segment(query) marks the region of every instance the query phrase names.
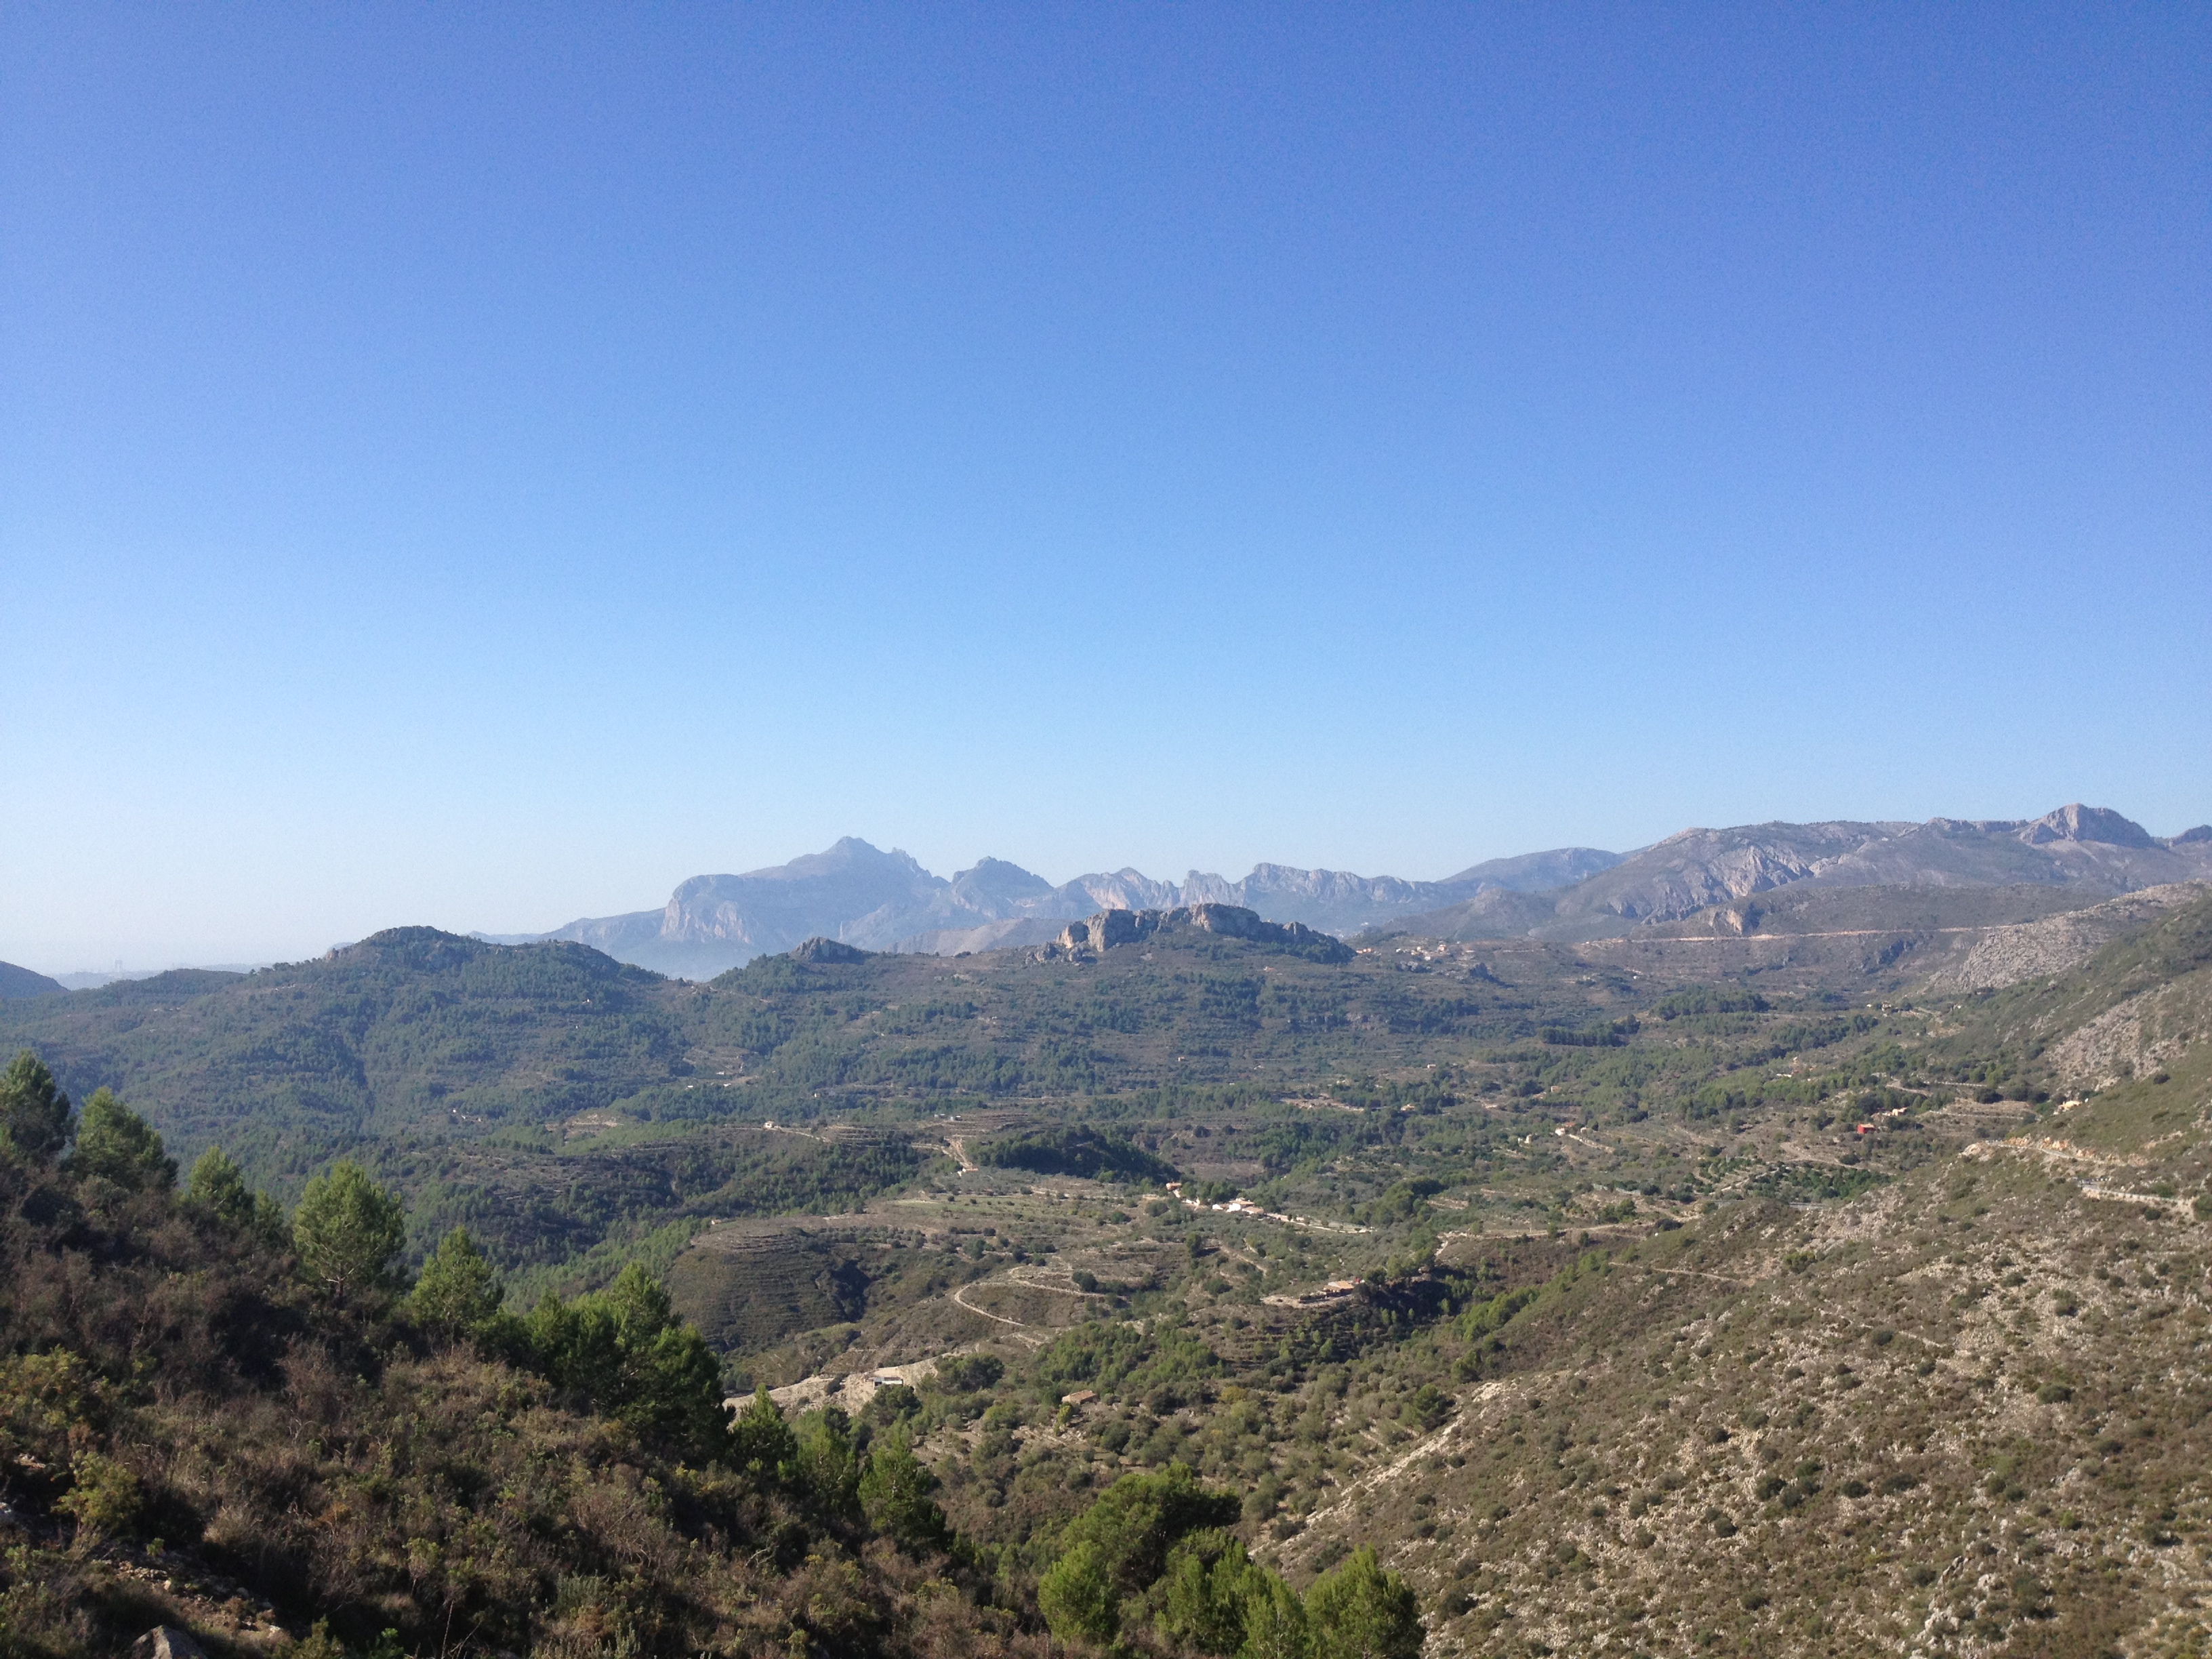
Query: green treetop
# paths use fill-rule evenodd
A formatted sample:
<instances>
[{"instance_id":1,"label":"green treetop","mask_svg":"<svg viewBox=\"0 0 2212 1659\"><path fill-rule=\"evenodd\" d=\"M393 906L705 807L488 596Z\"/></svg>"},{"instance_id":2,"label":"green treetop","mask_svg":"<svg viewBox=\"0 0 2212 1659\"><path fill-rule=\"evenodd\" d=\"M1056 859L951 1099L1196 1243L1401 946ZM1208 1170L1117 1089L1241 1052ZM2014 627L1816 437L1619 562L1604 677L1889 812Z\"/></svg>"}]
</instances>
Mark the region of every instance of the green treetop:
<instances>
[{"instance_id":1,"label":"green treetop","mask_svg":"<svg viewBox=\"0 0 2212 1659\"><path fill-rule=\"evenodd\" d=\"M185 1202L237 1231L254 1232L273 1248L282 1249L289 1241L289 1231L280 1206L266 1193L257 1193L248 1187L241 1167L219 1147L211 1146L197 1159L185 1181Z\"/></svg>"},{"instance_id":2,"label":"green treetop","mask_svg":"<svg viewBox=\"0 0 2212 1659\"><path fill-rule=\"evenodd\" d=\"M937 1483L934 1476L913 1455L910 1432L902 1423L890 1429L872 1446L859 1484L859 1498L871 1525L912 1549L948 1548L951 1535L944 1514L930 1495Z\"/></svg>"},{"instance_id":3,"label":"green treetop","mask_svg":"<svg viewBox=\"0 0 2212 1659\"><path fill-rule=\"evenodd\" d=\"M763 1480L775 1480L781 1468L795 1454L796 1440L791 1428L763 1385L732 1425L732 1460L738 1467Z\"/></svg>"},{"instance_id":4,"label":"green treetop","mask_svg":"<svg viewBox=\"0 0 2212 1659\"><path fill-rule=\"evenodd\" d=\"M78 1126L69 1167L80 1175L96 1175L132 1191L167 1190L173 1185L177 1169L175 1160L167 1157L161 1139L153 1127L106 1087L99 1088L87 1103Z\"/></svg>"},{"instance_id":5,"label":"green treetop","mask_svg":"<svg viewBox=\"0 0 2212 1659\"><path fill-rule=\"evenodd\" d=\"M556 1386L588 1398L595 1410L624 1422L641 1435L702 1462L728 1455L730 1430L722 1395L720 1362L696 1329L675 1314L667 1292L640 1264L631 1263L609 1287L563 1304L549 1295L529 1316L527 1338ZM776 1462L792 1455L787 1431Z\"/></svg>"},{"instance_id":6,"label":"green treetop","mask_svg":"<svg viewBox=\"0 0 2212 1659\"><path fill-rule=\"evenodd\" d=\"M1312 1659L1419 1659L1425 1638L1415 1594L1401 1576L1379 1569L1372 1547L1363 1547L1314 1583L1307 1593L1306 1606L1312 1629Z\"/></svg>"},{"instance_id":7,"label":"green treetop","mask_svg":"<svg viewBox=\"0 0 2212 1659\"><path fill-rule=\"evenodd\" d=\"M25 1158L44 1161L57 1158L68 1143L72 1131L70 1101L59 1090L51 1070L27 1048L0 1075L0 1142Z\"/></svg>"},{"instance_id":8,"label":"green treetop","mask_svg":"<svg viewBox=\"0 0 2212 1659\"><path fill-rule=\"evenodd\" d=\"M457 1228L448 1233L424 1264L409 1302L414 1318L430 1329L449 1336L474 1335L487 1329L499 1315L505 1292L497 1273L465 1229Z\"/></svg>"},{"instance_id":9,"label":"green treetop","mask_svg":"<svg viewBox=\"0 0 2212 1659\"><path fill-rule=\"evenodd\" d=\"M343 1159L309 1182L293 1218L294 1241L307 1274L341 1304L388 1293L400 1288L397 1260L404 1241L404 1213L398 1199L378 1186L359 1165Z\"/></svg>"}]
</instances>

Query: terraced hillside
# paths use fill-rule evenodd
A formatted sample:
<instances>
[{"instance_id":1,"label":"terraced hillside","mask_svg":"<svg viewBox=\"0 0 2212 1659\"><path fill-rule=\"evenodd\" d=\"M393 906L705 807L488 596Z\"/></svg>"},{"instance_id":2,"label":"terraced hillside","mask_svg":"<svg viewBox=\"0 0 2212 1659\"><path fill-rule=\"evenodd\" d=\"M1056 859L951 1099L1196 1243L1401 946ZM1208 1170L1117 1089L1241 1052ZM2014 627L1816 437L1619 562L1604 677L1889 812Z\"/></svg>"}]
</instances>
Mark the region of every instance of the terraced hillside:
<instances>
[{"instance_id":1,"label":"terraced hillside","mask_svg":"<svg viewBox=\"0 0 2212 1659\"><path fill-rule=\"evenodd\" d=\"M2082 1098L2057 1064L2068 1025L2197 974L2211 904L2199 900L2054 981L1923 1012L1897 1010L1841 1038L1800 1095L1595 1122L1587 1079L1523 1097L1508 1058L1452 1071L1450 1103L1398 1113L1401 1135L1333 1146L1315 1186L1340 1199L1327 1216L1206 1197L1193 1201L1109 1182L946 1169L875 1209L909 1218L935 1258L978 1277L759 1351L760 1375L917 1425L962 1529L1040 1569L1091 1495L1124 1474L1181 1462L1243 1495L1242 1534L1296 1584L1367 1543L1421 1590L1434 1653L2185 1653L2207 1640L2212 1324L2212 1045L2188 1044L2165 1066ZM1300 1104L1209 1101L1157 1140L1172 1158L1322 1116L1375 1131L1383 1116L1343 1090ZM1677 991L1657 1027L1695 1020L1700 1044L1754 1034L1778 1013ZM1564 1044L1587 1068L1631 1061L1628 1053ZM867 1381L887 1365L920 1380L913 1391ZM1875 1097L1881 1127L1832 1112ZM2014 1039L2028 1029L2063 1039L2031 1055ZM1807 1190L1811 1169L1836 1176L1840 1196Z\"/></svg>"},{"instance_id":2,"label":"terraced hillside","mask_svg":"<svg viewBox=\"0 0 2212 1659\"><path fill-rule=\"evenodd\" d=\"M1704 920L1585 944L1389 937L1337 962L1222 935L1158 933L1076 955L767 959L705 987L668 985L589 958L404 937L283 975L160 988L144 1002L10 1004L9 1019L50 1022L74 1087L107 1073L206 1101L256 1053L307 1053L307 1033L353 1032L363 1102L346 1142L402 1192L420 1242L459 1220L482 1233L521 1303L646 1263L720 1352L728 1382L911 1437L966 1547L1018 1603L1104 1486L1179 1464L1237 1497L1236 1536L1297 1588L1368 1543L1419 1592L1433 1652L2183 1653L2199 1643L2212 1497L2203 1480L2212 1109L2212 898L2181 887L2048 917L1967 920L1910 893L1807 901L1791 927ZM263 1091L243 1115L268 1170L322 1144ZM536 1093L526 1073L605 1017L607 1062ZM1175 1651L1164 1610L1138 1597L1125 1627ZM439 1054L443 1096L390 1055ZM160 1031L222 1038L169 1054Z\"/></svg>"},{"instance_id":3,"label":"terraced hillside","mask_svg":"<svg viewBox=\"0 0 2212 1659\"><path fill-rule=\"evenodd\" d=\"M958 960L873 955L842 962L769 958L704 988L663 981L570 944L497 946L415 929L380 935L324 960L246 975L184 974L0 1006L0 1041L35 1047L78 1098L108 1085L142 1108L186 1159L219 1142L277 1192L289 1194L334 1154L353 1153L411 1196L418 1249L456 1222L474 1227L525 1285L595 1283L638 1250L659 1261L711 1219L850 1206L951 1156L983 1112L1131 1127L1198 1179L1252 1182L1289 1177L1330 1148L1399 1146L1389 1109L1436 1108L1452 1090L1541 1091L1548 1106L1617 1114L1697 1087L1752 1055L1751 1028L1808 1038L1798 1012L1834 1020L1846 1000L1904 982L1893 966L1866 973L1857 939L1845 959L1762 940L1637 941L1578 951L1523 939L1456 951L1395 941L1344 963L1214 934L1153 940L1079 962L1019 951ZM1697 1019L1650 1027L1646 1016L1676 992L1743 982L1763 1009L1678 1043ZM818 1135L835 1127L884 1137L836 1155ZM1323 1207L1368 1196L1323 1182L1299 1201ZM1194 1106L1234 1108L1216 1136Z\"/></svg>"}]
</instances>

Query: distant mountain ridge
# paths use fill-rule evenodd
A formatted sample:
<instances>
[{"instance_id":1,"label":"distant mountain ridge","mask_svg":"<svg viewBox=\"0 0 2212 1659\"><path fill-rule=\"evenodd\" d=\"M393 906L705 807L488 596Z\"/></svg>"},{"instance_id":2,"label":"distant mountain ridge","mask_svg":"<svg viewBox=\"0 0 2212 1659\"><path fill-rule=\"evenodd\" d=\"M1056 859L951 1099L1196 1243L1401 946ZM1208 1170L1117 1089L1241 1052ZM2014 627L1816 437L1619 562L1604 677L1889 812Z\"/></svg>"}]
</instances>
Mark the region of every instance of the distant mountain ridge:
<instances>
[{"instance_id":1,"label":"distant mountain ridge","mask_svg":"<svg viewBox=\"0 0 2212 1659\"><path fill-rule=\"evenodd\" d=\"M1437 882L1260 863L1240 881L1193 870L1179 883L1155 879L1133 868L1086 874L1057 885L1011 861L988 857L945 879L904 853L848 836L823 852L745 873L697 876L681 884L661 908L574 921L544 935L497 936L502 943L543 937L586 943L624 962L699 980L818 937L869 950L943 954L1050 945L1071 922L1105 910L1159 911L1218 903L1340 936L1387 927L1449 937L1592 938L1675 921L1787 886L2054 886L2079 890L2086 902L2169 883L2212 878L2212 827L2161 840L2115 811L2073 804L2034 819L1788 823L1684 830L1629 855L1578 847L1485 861Z\"/></svg>"},{"instance_id":2,"label":"distant mountain ridge","mask_svg":"<svg viewBox=\"0 0 2212 1659\"><path fill-rule=\"evenodd\" d=\"M2116 811L2073 804L2028 821L1934 818L1923 823L1842 821L1685 830L1569 887L1541 894L1487 892L1437 911L1408 915L1390 925L1409 932L1457 939L1526 934L1565 939L1617 934L1636 927L1675 923L1714 907L1739 905L1784 887L1849 888L2061 887L2077 890L2085 903L2166 884L2212 878L2212 828L2160 839Z\"/></svg>"},{"instance_id":3,"label":"distant mountain ridge","mask_svg":"<svg viewBox=\"0 0 2212 1659\"><path fill-rule=\"evenodd\" d=\"M1169 910L1199 904L1225 904L1253 910L1267 920L1339 933L1378 926L1401 915L1448 906L1494 890L1540 891L1583 878L1617 862L1620 855L1593 848L1566 848L1478 864L1443 881L1426 882L1262 863L1240 881L1193 870L1181 884L1156 880L1133 868L1083 875L1058 886L1006 860L987 857L948 879L933 874L902 850L885 852L856 837L845 837L823 852L742 874L698 876L680 884L661 909L579 920L543 935L483 935L500 943L555 938L588 945L623 961L683 977L704 978L818 936L871 950L902 950L941 954L1048 943L1073 921L1105 910Z\"/></svg>"}]
</instances>

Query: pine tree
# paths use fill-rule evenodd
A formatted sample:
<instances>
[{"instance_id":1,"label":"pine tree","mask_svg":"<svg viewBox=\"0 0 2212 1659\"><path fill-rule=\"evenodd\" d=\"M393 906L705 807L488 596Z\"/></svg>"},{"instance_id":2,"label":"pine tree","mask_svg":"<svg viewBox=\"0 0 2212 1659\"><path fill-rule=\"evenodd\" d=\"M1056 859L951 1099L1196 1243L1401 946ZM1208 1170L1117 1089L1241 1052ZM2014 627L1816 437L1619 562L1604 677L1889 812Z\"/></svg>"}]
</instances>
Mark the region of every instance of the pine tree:
<instances>
[{"instance_id":1,"label":"pine tree","mask_svg":"<svg viewBox=\"0 0 2212 1659\"><path fill-rule=\"evenodd\" d=\"M290 1242L290 1231L280 1206L268 1194L250 1189L240 1166L219 1147L211 1146L196 1161L186 1179L185 1201L238 1231L255 1234L272 1248L282 1249Z\"/></svg>"},{"instance_id":2,"label":"pine tree","mask_svg":"<svg viewBox=\"0 0 2212 1659\"><path fill-rule=\"evenodd\" d=\"M413 1316L428 1328L448 1336L471 1336L486 1329L499 1315L505 1291L496 1273L465 1228L456 1228L448 1233L424 1264L409 1302Z\"/></svg>"},{"instance_id":3,"label":"pine tree","mask_svg":"<svg viewBox=\"0 0 2212 1659\"><path fill-rule=\"evenodd\" d=\"M293 1218L294 1239L305 1272L341 1304L375 1297L399 1288L396 1261L404 1241L404 1210L396 1198L378 1186L359 1165L343 1159L309 1182Z\"/></svg>"},{"instance_id":4,"label":"pine tree","mask_svg":"<svg viewBox=\"0 0 2212 1659\"><path fill-rule=\"evenodd\" d=\"M642 1435L702 1462L728 1455L730 1433L719 1361L696 1329L675 1313L665 1289L634 1262L609 1286L563 1304L549 1294L531 1314L526 1328L528 1341L556 1385L588 1400L596 1411L621 1420ZM769 1474L792 1454L788 1428Z\"/></svg>"},{"instance_id":5,"label":"pine tree","mask_svg":"<svg viewBox=\"0 0 2212 1659\"><path fill-rule=\"evenodd\" d=\"M909 1431L902 1424L884 1433L872 1449L859 1484L859 1500L872 1526L895 1537L902 1544L917 1551L948 1547L952 1534L941 1510L930 1495L937 1485L935 1478L914 1455Z\"/></svg>"},{"instance_id":6,"label":"pine tree","mask_svg":"<svg viewBox=\"0 0 2212 1659\"><path fill-rule=\"evenodd\" d=\"M78 1175L96 1175L131 1191L168 1190L175 1183L176 1161L167 1157L161 1137L153 1127L106 1087L100 1087L87 1102L78 1126L69 1167Z\"/></svg>"},{"instance_id":7,"label":"pine tree","mask_svg":"<svg viewBox=\"0 0 2212 1659\"><path fill-rule=\"evenodd\" d=\"M70 1101L58 1088L51 1070L28 1048L24 1048L0 1077L0 1142L26 1158L44 1162L59 1158L72 1133Z\"/></svg>"},{"instance_id":8,"label":"pine tree","mask_svg":"<svg viewBox=\"0 0 2212 1659\"><path fill-rule=\"evenodd\" d=\"M1306 1606L1311 1626L1313 1659L1419 1659L1425 1639L1415 1593L1400 1575L1380 1570L1372 1547L1363 1547L1314 1583L1307 1594Z\"/></svg>"},{"instance_id":9,"label":"pine tree","mask_svg":"<svg viewBox=\"0 0 2212 1659\"><path fill-rule=\"evenodd\" d=\"M1085 1539L1067 1549L1038 1582L1037 1601L1054 1635L1063 1640L1085 1639L1101 1643L1111 1641L1120 1630L1119 1595L1106 1553L1098 1544Z\"/></svg>"},{"instance_id":10,"label":"pine tree","mask_svg":"<svg viewBox=\"0 0 2212 1659\"><path fill-rule=\"evenodd\" d=\"M781 1413L763 1385L732 1427L732 1458L738 1467L764 1480L776 1480L782 1467L793 1455L797 1440Z\"/></svg>"}]
</instances>

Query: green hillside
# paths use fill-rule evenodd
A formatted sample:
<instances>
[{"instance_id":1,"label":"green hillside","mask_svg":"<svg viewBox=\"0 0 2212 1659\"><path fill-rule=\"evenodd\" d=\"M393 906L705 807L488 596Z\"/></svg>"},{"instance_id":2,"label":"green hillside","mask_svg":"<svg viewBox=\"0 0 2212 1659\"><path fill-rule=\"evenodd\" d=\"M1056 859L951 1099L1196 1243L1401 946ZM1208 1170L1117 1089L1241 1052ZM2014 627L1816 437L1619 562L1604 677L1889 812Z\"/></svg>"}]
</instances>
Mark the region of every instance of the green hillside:
<instances>
[{"instance_id":1,"label":"green hillside","mask_svg":"<svg viewBox=\"0 0 2212 1659\"><path fill-rule=\"evenodd\" d=\"M898 1435L929 1469L962 1607L945 1642L1231 1655L1263 1629L1316 1658L1333 1596L1412 1597L1431 1653L2179 1654L2203 1651L2212 1237L2212 898L2156 910L2068 972L1971 994L1920 981L1929 915L1903 895L1852 899L1899 932L1551 943L1389 939L1334 963L1214 937L1161 938L1078 962L1038 954L759 962L704 987L661 981L572 946L501 948L414 931L250 976L177 976L0 1008L78 1096L112 1082L186 1154L219 1139L288 1200L343 1146L404 1202L404 1262L465 1224L507 1279L511 1326L544 1292L585 1297L633 1263L705 1337L729 1384L777 1388L785 1417ZM131 1410L83 1418L148 1492L198 1572L368 1632L376 1583L247 1564L205 1507L147 1448L181 1433L160 1382L171 1351L101 1348L143 1313L65 1331L31 1298L11 1353L84 1352ZM741 1577L697 1605L776 1605L782 1624L658 1612L635 1650L784 1651L794 1627L830 1651L929 1651L927 1595L863 1533L835 1534L871 1623L836 1636ZM458 1426L463 1401L559 1376L559 1352L485 1328L464 1353L405 1320L343 1339L392 1357L320 1423L374 1409ZM626 1568L553 1567L495 1591L516 1651L574 1652L562 1572L623 1583ZM254 1293L297 1342L340 1329L264 1218ZM60 1260L98 1206L34 1171L20 1250ZM199 1283L191 1237L156 1208L97 1224L153 1231L106 1257ZM689 1495L671 1513L709 1562L738 1524ZM52 1629L118 1627L91 1568ZM428 1643L431 1591L410 1590L398 1640ZM149 1519L94 1556L118 1573L148 1547ZM598 1407L555 1389L545 1407L581 1435ZM1158 1544L1136 1547L1120 1517L1164 1505ZM785 1481L745 1515L781 1504L805 1528L806 1487ZM56 1548L70 1526L59 1479L40 1489ZM288 1382L223 1382L225 1401ZM1980 933L1930 946L1954 963Z\"/></svg>"},{"instance_id":2,"label":"green hillside","mask_svg":"<svg viewBox=\"0 0 2212 1659\"><path fill-rule=\"evenodd\" d=\"M1798 1044L1853 1033L1863 1018L1828 1010L1835 994L1793 983L1759 1017L1662 1018L1638 1036L1664 988L1548 945L1493 950L1498 969L1382 951L1334 964L1236 939L1189 935L1078 963L1012 952L959 960L880 955L847 963L769 958L702 987L662 980L570 944L504 947L404 928L319 959L240 975L193 971L0 1007L0 1044L34 1047L80 1098L105 1085L137 1104L187 1158L219 1142L276 1192L290 1194L330 1157L350 1152L411 1195L421 1249L449 1224L468 1222L511 1269L544 1268L591 1257L609 1272L627 1243L718 1217L844 1206L910 1178L945 1149L932 1126L942 1114L1020 1102L1047 1118L1115 1122L1133 1158L1153 1158L1160 1136L1188 1137L1192 1099L1237 1108L1195 1164L1202 1174L1232 1148L1235 1171L1288 1178L1334 1147L1404 1142L1386 1107L1433 1109L1457 1087L1621 1116L1703 1087L1716 1068L1759 1060L1778 1037ZM863 1121L895 1132L862 1155L843 1156L757 1126ZM1279 1103L1318 1092L1370 1115L1358 1127ZM1358 1183L1310 1201L1351 1202Z\"/></svg>"}]
</instances>

